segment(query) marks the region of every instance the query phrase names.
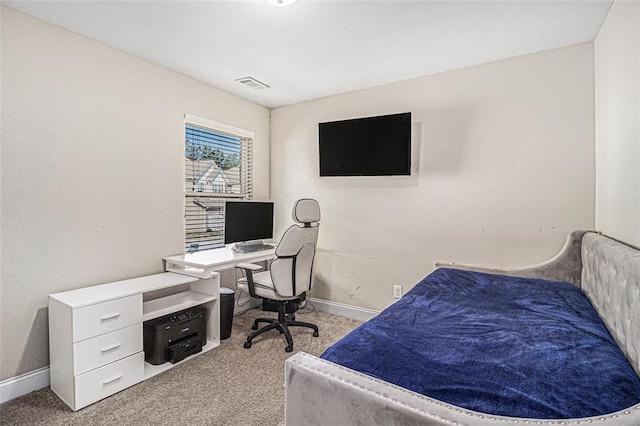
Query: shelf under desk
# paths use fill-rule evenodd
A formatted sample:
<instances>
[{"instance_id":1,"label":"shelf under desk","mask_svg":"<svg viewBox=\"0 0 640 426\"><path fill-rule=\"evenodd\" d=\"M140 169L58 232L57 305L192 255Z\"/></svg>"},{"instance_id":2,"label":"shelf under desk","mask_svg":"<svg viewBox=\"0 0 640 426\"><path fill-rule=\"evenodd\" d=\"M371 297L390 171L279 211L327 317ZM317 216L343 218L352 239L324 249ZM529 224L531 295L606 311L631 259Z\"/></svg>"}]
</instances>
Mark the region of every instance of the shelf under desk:
<instances>
[{"instance_id":1,"label":"shelf under desk","mask_svg":"<svg viewBox=\"0 0 640 426\"><path fill-rule=\"evenodd\" d=\"M183 360L176 364L168 362L158 365L153 365L147 362L144 363L144 379L146 380L152 377L170 369L177 365L211 350L220 346L219 341L215 341L207 340L206 345L202 347L202 351L198 353L190 355Z\"/></svg>"},{"instance_id":2,"label":"shelf under desk","mask_svg":"<svg viewBox=\"0 0 640 426\"><path fill-rule=\"evenodd\" d=\"M142 319L145 321L156 318L212 301L216 300L217 296L205 294L190 290L160 298L147 301L143 303L143 314Z\"/></svg>"}]
</instances>

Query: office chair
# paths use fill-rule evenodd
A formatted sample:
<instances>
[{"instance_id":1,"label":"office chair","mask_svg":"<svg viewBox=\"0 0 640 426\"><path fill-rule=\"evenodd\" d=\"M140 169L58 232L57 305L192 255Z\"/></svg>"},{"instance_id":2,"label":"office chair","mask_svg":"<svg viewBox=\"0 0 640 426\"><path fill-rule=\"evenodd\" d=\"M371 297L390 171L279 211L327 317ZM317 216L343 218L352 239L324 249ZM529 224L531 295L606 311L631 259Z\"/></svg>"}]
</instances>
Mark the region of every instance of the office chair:
<instances>
[{"instance_id":1,"label":"office chair","mask_svg":"<svg viewBox=\"0 0 640 426\"><path fill-rule=\"evenodd\" d=\"M317 325L295 320L295 315L286 315L286 309L287 301L297 303L306 298L306 294L310 289L312 280L311 275L319 229L320 211L318 201L311 199L299 199L294 204L292 214L294 221L298 223L293 225L286 230L275 251L276 259L272 261L270 271L253 273L263 268L257 264L241 263L235 267L246 271L246 276L238 281L238 289L248 291L251 297L265 298L272 300L278 304L278 318L257 318L252 327L253 331L247 338L244 347L250 349L252 340L257 336L269 330L276 329L285 336L287 343L285 351L290 353L293 349L293 340L288 327L295 326L307 327L314 330L313 334L316 338L319 334ZM259 329L259 323L268 323Z\"/></svg>"}]
</instances>

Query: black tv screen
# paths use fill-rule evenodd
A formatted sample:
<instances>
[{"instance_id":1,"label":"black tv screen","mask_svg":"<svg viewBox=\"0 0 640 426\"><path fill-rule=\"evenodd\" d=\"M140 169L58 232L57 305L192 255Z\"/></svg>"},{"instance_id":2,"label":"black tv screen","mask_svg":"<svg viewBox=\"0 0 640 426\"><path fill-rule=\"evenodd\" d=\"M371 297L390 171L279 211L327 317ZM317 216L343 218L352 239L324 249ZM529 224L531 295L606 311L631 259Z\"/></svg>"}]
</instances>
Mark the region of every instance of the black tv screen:
<instances>
[{"instance_id":1,"label":"black tv screen","mask_svg":"<svg viewBox=\"0 0 640 426\"><path fill-rule=\"evenodd\" d=\"M224 243L226 244L272 238L273 233L274 206L273 202L233 201L227 201L225 204L225 230Z\"/></svg>"},{"instance_id":2,"label":"black tv screen","mask_svg":"<svg viewBox=\"0 0 640 426\"><path fill-rule=\"evenodd\" d=\"M378 176L411 175L411 112L396 114L339 121L319 123L319 148L320 176Z\"/></svg>"}]
</instances>

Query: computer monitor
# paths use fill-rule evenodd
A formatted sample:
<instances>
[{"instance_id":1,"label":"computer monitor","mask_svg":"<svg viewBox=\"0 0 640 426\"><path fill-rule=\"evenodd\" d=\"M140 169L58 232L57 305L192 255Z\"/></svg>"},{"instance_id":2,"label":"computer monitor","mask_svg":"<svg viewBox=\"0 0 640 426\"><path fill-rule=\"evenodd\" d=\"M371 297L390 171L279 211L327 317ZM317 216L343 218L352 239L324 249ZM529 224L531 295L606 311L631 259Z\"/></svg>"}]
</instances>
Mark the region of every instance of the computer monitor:
<instances>
[{"instance_id":1,"label":"computer monitor","mask_svg":"<svg viewBox=\"0 0 640 426\"><path fill-rule=\"evenodd\" d=\"M256 241L273 237L274 202L240 201L227 201L225 204L225 233L224 244Z\"/></svg>"}]
</instances>

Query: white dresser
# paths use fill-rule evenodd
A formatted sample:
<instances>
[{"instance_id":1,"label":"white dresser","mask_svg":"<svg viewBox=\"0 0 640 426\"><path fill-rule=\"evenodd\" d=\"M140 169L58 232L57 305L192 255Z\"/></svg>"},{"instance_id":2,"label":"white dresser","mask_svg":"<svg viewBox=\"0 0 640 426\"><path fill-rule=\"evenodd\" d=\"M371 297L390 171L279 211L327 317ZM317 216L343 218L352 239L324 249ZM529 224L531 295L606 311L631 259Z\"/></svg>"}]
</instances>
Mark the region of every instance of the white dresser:
<instances>
[{"instance_id":1,"label":"white dresser","mask_svg":"<svg viewBox=\"0 0 640 426\"><path fill-rule=\"evenodd\" d=\"M207 280L168 272L160 274L84 288L50 295L49 302L50 368L51 388L72 410L77 410L171 368L175 364L152 365L144 362L143 341L143 321L155 318L198 305L204 305L207 309L207 344L202 348L204 352L219 346L219 275L213 272Z\"/></svg>"}]
</instances>

